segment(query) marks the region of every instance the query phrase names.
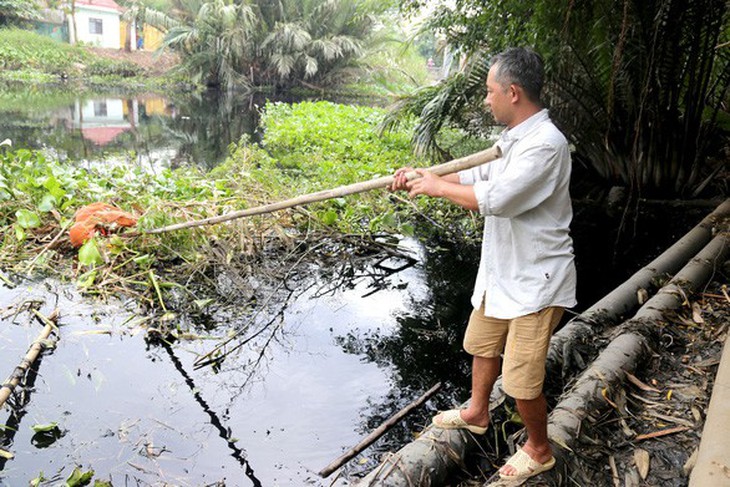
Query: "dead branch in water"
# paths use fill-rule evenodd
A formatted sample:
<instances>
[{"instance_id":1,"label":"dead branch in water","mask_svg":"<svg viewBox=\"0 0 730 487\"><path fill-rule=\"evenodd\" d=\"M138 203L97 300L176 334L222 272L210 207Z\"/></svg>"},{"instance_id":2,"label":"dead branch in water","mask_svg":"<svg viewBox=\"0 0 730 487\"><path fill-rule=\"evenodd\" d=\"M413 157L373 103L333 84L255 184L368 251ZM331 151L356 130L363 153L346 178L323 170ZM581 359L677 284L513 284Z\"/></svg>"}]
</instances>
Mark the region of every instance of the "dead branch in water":
<instances>
[{"instance_id":1,"label":"dead branch in water","mask_svg":"<svg viewBox=\"0 0 730 487\"><path fill-rule=\"evenodd\" d=\"M355 446L336 459L319 472L320 477L326 478L348 461L369 446L416 408L420 406L440 389L442 383L438 383L417 399L393 415L384 422L376 429L368 435Z\"/></svg>"},{"instance_id":2,"label":"dead branch in water","mask_svg":"<svg viewBox=\"0 0 730 487\"><path fill-rule=\"evenodd\" d=\"M45 325L43 330L34 341L23 359L20 363L0 387L0 408L4 405L7 400L40 354L43 349L47 348L46 341L54 330L57 329L56 324L59 314L58 309L54 310L50 317L46 317L33 308L33 311L36 315Z\"/></svg>"}]
</instances>

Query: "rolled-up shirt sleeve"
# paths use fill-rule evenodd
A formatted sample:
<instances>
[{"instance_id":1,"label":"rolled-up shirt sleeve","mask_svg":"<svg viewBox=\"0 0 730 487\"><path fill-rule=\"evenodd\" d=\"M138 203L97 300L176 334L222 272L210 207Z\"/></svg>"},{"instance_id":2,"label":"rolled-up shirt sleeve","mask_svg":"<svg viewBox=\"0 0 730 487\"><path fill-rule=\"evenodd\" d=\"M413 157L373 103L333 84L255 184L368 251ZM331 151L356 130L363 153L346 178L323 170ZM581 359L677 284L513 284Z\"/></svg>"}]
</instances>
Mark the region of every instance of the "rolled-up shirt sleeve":
<instances>
[{"instance_id":1,"label":"rolled-up shirt sleeve","mask_svg":"<svg viewBox=\"0 0 730 487\"><path fill-rule=\"evenodd\" d=\"M560 151L567 148L558 148L548 143L544 143L532 146L521 152L513 154L507 167L500 174L492 174L488 180L477 180L473 183L480 214L511 218L521 214L537 206L553 194L560 179Z\"/></svg>"},{"instance_id":2,"label":"rolled-up shirt sleeve","mask_svg":"<svg viewBox=\"0 0 730 487\"><path fill-rule=\"evenodd\" d=\"M479 181L485 181L489 179L489 175L490 163L486 163L481 165L458 172L459 182L463 185L473 185ZM504 149L500 140L494 145L498 147L504 152Z\"/></svg>"}]
</instances>

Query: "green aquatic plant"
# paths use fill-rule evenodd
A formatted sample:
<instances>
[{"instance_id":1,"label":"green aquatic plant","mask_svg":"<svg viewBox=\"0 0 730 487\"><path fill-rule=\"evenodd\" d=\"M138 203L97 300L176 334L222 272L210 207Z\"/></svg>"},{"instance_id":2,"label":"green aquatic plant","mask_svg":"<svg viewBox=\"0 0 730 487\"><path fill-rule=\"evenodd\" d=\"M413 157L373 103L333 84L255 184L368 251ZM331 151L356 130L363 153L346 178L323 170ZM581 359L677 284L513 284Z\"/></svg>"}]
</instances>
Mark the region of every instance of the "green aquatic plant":
<instances>
[{"instance_id":1,"label":"green aquatic plant","mask_svg":"<svg viewBox=\"0 0 730 487\"><path fill-rule=\"evenodd\" d=\"M348 239L349 245L366 249L382 235L413 235L421 214L446 232L472 236L478 228L477 220L453 206L426 197L413 200L380 190L215 225L151 235L144 231L176 223L213 217L307 193L385 176L404 165L425 165L410 155L408 131L402 129L380 137L375 130L385 112L381 109L342 105L326 102L307 102L291 105L267 104L261 125L265 133L261 146L245 139L231 147L230 157L221 165L208 171L195 167L155 170L115 163L89 164L54 160L40 151L17 150L0 153L0 226L5 230L0 238L0 268L5 272L48 273L75 281L85 292L100 295L119 293L135 297L150 307L170 312L167 301L172 290L189 294L189 303L204 302L207 296L194 294L189 283L192 275L201 282L214 281L218 266L250 268L252 260L285 253L281 266L296 258L294 247L316 246L328 240L334 243ZM123 233L90 239L79 249L72 248L65 234L78 208L96 201L108 202L140 217L133 236Z\"/></svg>"}]
</instances>

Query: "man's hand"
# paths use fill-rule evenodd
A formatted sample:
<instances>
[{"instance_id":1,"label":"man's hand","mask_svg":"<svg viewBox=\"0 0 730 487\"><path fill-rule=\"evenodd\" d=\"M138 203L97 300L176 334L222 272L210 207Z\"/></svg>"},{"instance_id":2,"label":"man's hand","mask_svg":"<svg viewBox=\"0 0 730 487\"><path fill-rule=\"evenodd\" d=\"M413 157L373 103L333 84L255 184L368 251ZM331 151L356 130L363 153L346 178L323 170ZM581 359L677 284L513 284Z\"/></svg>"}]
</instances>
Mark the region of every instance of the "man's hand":
<instances>
[{"instance_id":1,"label":"man's hand","mask_svg":"<svg viewBox=\"0 0 730 487\"><path fill-rule=\"evenodd\" d=\"M394 180L389 188L391 191L404 190L408 190L407 184L408 182L406 178L406 173L413 171L413 168L409 167L405 167L397 170L394 174Z\"/></svg>"},{"instance_id":2,"label":"man's hand","mask_svg":"<svg viewBox=\"0 0 730 487\"><path fill-rule=\"evenodd\" d=\"M415 172L421 176L421 178L415 179L406 183L406 186L409 192L409 197L412 198L420 194L426 195L432 197L439 197L443 196L442 187L442 178L424 169L415 169Z\"/></svg>"},{"instance_id":3,"label":"man's hand","mask_svg":"<svg viewBox=\"0 0 730 487\"><path fill-rule=\"evenodd\" d=\"M411 198L421 194L433 197L438 197L445 198L469 210L478 211L478 203L472 186L469 186L460 184L458 174L454 173L448 174L442 177L436 175L424 169L413 169L409 167L405 167L396 171L394 175L394 180L389 189L392 191L399 190L406 190ZM405 175L410 171L414 171L422 177L408 182Z\"/></svg>"},{"instance_id":4,"label":"man's hand","mask_svg":"<svg viewBox=\"0 0 730 487\"><path fill-rule=\"evenodd\" d=\"M394 175L394 180L390 187L390 191L403 190L408 191L409 197L413 198L417 195L422 194L433 197L441 196L440 186L443 179L424 169L414 169L409 167L405 167L397 170ZM415 172L422 177L409 181L406 178L406 174L410 172Z\"/></svg>"}]
</instances>

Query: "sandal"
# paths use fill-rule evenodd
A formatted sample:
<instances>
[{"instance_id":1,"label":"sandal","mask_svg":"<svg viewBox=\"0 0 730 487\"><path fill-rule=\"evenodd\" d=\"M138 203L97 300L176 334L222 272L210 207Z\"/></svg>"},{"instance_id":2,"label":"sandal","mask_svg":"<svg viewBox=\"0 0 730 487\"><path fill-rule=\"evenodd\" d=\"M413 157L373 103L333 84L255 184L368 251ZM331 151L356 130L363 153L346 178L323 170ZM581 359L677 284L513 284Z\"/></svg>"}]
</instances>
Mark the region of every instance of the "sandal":
<instances>
[{"instance_id":1,"label":"sandal","mask_svg":"<svg viewBox=\"0 0 730 487\"><path fill-rule=\"evenodd\" d=\"M434 426L444 429L465 429L475 434L482 435L486 433L487 429L488 428L470 424L463 420L458 409L453 409L440 413L432 418L432 422Z\"/></svg>"},{"instance_id":2,"label":"sandal","mask_svg":"<svg viewBox=\"0 0 730 487\"><path fill-rule=\"evenodd\" d=\"M509 458L505 465L511 465L517 472L513 475L507 475L500 473L499 475L501 479L515 481L520 480L524 480L549 470L553 468L556 462L554 457L541 464L530 457L523 449L519 449L513 456Z\"/></svg>"}]
</instances>

